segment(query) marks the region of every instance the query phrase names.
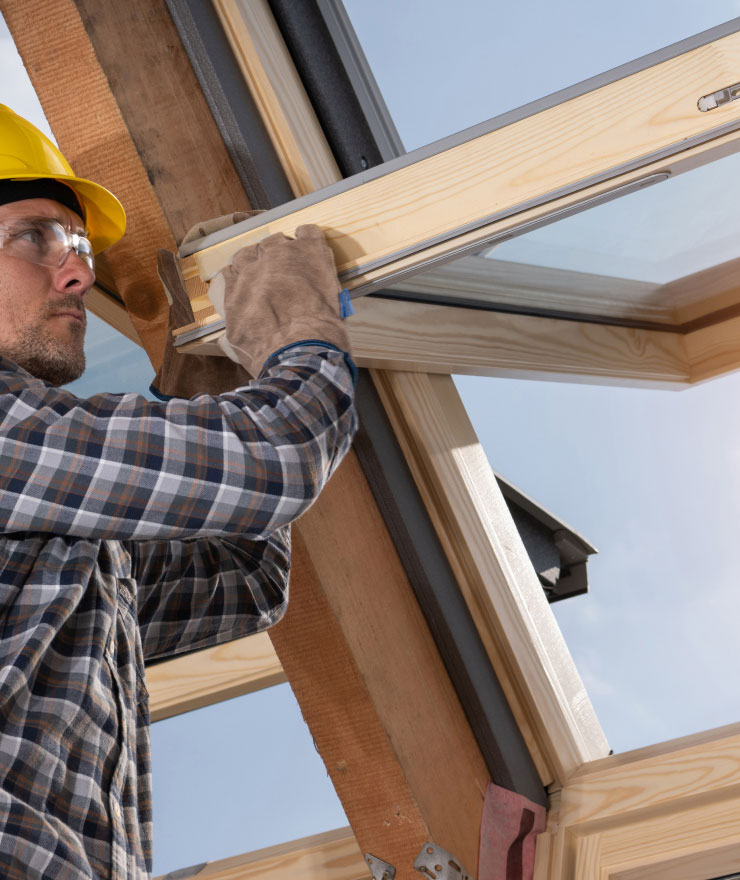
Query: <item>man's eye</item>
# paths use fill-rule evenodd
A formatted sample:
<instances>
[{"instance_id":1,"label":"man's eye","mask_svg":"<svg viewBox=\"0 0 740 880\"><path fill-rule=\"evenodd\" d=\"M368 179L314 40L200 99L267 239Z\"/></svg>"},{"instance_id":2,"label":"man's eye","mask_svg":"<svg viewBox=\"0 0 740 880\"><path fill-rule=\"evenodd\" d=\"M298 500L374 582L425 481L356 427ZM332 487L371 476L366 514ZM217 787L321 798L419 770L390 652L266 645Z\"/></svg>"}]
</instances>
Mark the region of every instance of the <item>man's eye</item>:
<instances>
[{"instance_id":1,"label":"man's eye","mask_svg":"<svg viewBox=\"0 0 740 880\"><path fill-rule=\"evenodd\" d=\"M17 241L26 242L33 245L38 246L42 245L44 240L44 236L42 231L35 227L26 227L15 232L12 237Z\"/></svg>"}]
</instances>

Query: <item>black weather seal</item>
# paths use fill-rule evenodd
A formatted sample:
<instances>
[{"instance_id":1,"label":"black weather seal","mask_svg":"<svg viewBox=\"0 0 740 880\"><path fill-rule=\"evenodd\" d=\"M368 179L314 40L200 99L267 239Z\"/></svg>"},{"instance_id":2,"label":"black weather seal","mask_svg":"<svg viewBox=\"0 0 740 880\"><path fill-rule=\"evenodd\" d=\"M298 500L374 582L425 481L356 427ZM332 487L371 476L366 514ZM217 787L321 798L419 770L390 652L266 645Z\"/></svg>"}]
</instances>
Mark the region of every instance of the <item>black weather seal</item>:
<instances>
[{"instance_id":1,"label":"black weather seal","mask_svg":"<svg viewBox=\"0 0 740 880\"><path fill-rule=\"evenodd\" d=\"M406 152L405 148L349 18L342 0L316 0L318 8L324 20L382 157L385 162L402 155Z\"/></svg>"},{"instance_id":2,"label":"black weather seal","mask_svg":"<svg viewBox=\"0 0 740 880\"><path fill-rule=\"evenodd\" d=\"M303 0L299 4L292 0L267 0L270 8L341 173L345 178L382 164L385 158L379 148L322 14L314 0Z\"/></svg>"}]
</instances>

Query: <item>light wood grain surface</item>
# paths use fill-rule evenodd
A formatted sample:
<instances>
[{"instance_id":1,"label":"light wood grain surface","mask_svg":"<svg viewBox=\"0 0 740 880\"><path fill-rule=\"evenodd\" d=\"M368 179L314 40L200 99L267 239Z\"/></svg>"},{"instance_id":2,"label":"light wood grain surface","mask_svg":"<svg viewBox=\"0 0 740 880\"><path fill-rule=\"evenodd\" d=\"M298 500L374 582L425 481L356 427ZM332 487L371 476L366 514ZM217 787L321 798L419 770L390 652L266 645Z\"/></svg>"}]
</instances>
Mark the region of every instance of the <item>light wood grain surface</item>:
<instances>
[{"instance_id":1,"label":"light wood grain surface","mask_svg":"<svg viewBox=\"0 0 740 880\"><path fill-rule=\"evenodd\" d=\"M214 5L246 82L251 92L279 159L295 195L303 195L328 185L341 177L322 130L267 3L261 0L214 0Z\"/></svg>"},{"instance_id":2,"label":"light wood grain surface","mask_svg":"<svg viewBox=\"0 0 740 880\"><path fill-rule=\"evenodd\" d=\"M355 315L347 321L354 356L360 366L401 371L574 381L679 388L688 383L690 375L684 341L679 334L522 315L517 315L366 297L355 301ZM221 331L217 331L182 347L183 352L222 354L216 343Z\"/></svg>"},{"instance_id":3,"label":"light wood grain surface","mask_svg":"<svg viewBox=\"0 0 740 880\"><path fill-rule=\"evenodd\" d=\"M415 480L479 632L545 783L564 782L583 763L608 754L607 743L490 467L450 376L373 372L374 379Z\"/></svg>"},{"instance_id":4,"label":"light wood grain surface","mask_svg":"<svg viewBox=\"0 0 740 880\"><path fill-rule=\"evenodd\" d=\"M291 604L286 617L269 633L361 848L398 866L397 880L414 878L413 862L425 840L432 839L457 856L472 872L477 862L479 829L489 773L410 583L355 454L351 451L325 488L319 500L294 526Z\"/></svg>"},{"instance_id":5,"label":"light wood grain surface","mask_svg":"<svg viewBox=\"0 0 740 880\"><path fill-rule=\"evenodd\" d=\"M370 880L370 873L350 828L343 828L210 863L194 868L193 873L186 875L193 880ZM163 876L156 880L165 880Z\"/></svg>"},{"instance_id":6,"label":"light wood grain surface","mask_svg":"<svg viewBox=\"0 0 740 880\"><path fill-rule=\"evenodd\" d=\"M146 680L150 698L150 713L153 722L284 682L287 678L266 633L260 633L147 667Z\"/></svg>"},{"instance_id":7,"label":"light wood grain surface","mask_svg":"<svg viewBox=\"0 0 740 880\"><path fill-rule=\"evenodd\" d=\"M732 725L584 764L552 798L547 831L539 840L535 880L569 880L573 877L612 880L703 880L740 869L740 725Z\"/></svg>"},{"instance_id":8,"label":"light wood grain surface","mask_svg":"<svg viewBox=\"0 0 740 880\"><path fill-rule=\"evenodd\" d=\"M734 82L740 53L740 35L735 34L482 136L330 198L269 224L269 231L292 231L303 222L317 222L326 232L341 271L389 255L496 212L506 210L619 167L641 156L647 156L740 118L740 109L735 101L706 114L696 108L697 97L718 84ZM200 251L196 259L203 278L210 278L244 242L237 237L230 244ZM635 100L636 95L649 96L649 100ZM657 119L654 107L662 107Z\"/></svg>"}]
</instances>

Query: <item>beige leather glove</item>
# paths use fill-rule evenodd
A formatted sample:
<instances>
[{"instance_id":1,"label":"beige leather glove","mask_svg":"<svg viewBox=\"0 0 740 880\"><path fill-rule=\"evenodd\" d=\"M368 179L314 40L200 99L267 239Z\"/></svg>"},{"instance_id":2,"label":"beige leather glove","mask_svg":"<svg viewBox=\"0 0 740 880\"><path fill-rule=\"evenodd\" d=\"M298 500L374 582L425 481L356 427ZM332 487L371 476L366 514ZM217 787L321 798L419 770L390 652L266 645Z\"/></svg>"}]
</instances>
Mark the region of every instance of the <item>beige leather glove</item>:
<instances>
[{"instance_id":1,"label":"beige leather glove","mask_svg":"<svg viewBox=\"0 0 740 880\"><path fill-rule=\"evenodd\" d=\"M349 351L349 337L340 317L339 298L340 287L332 254L319 227L307 225L297 228L294 240L277 233L237 252L230 265L210 282L209 295L216 309L226 320L225 340L222 346L229 357L240 362L251 374L257 376L270 355L288 345L307 340L327 342L344 351Z\"/></svg>"}]
</instances>

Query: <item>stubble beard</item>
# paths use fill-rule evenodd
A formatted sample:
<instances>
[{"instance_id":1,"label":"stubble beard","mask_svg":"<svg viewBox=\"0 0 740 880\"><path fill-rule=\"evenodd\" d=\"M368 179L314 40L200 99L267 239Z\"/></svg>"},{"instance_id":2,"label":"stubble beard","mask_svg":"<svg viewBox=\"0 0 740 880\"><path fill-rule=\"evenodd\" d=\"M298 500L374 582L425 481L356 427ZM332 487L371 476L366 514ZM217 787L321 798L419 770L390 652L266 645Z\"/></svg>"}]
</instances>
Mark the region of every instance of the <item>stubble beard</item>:
<instances>
[{"instance_id":1,"label":"stubble beard","mask_svg":"<svg viewBox=\"0 0 740 880\"><path fill-rule=\"evenodd\" d=\"M85 368L84 339L86 327L86 317L83 311L83 321L70 326L72 342L63 342L52 334L49 322L68 307L80 310L80 299L71 295L53 303L46 303L41 313L33 322L26 325L12 346L3 346L2 353L37 378L58 387L73 381L82 375Z\"/></svg>"}]
</instances>

